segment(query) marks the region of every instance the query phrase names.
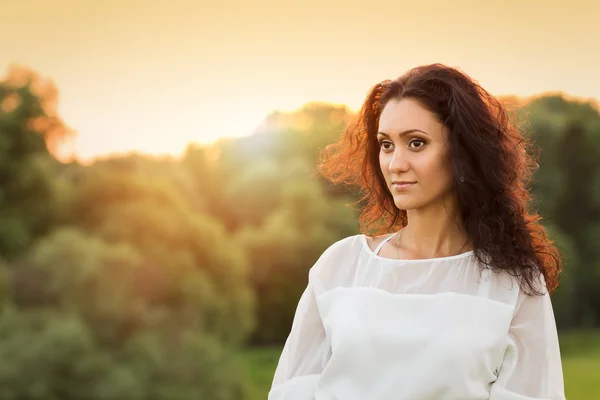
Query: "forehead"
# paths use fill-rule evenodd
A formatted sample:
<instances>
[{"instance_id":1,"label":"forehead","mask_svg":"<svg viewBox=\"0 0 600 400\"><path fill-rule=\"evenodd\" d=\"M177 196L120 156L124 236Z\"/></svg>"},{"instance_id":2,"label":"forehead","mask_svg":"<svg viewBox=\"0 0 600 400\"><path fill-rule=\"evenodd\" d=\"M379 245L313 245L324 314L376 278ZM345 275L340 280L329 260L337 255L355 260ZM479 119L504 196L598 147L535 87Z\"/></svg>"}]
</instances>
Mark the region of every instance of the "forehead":
<instances>
[{"instance_id":1,"label":"forehead","mask_svg":"<svg viewBox=\"0 0 600 400\"><path fill-rule=\"evenodd\" d=\"M394 99L388 101L381 113L379 120L379 131L391 134L396 134L411 129L418 129L424 131L433 136L443 135L444 125L438 120L436 115L423 107L418 101L408 98L398 100Z\"/></svg>"}]
</instances>

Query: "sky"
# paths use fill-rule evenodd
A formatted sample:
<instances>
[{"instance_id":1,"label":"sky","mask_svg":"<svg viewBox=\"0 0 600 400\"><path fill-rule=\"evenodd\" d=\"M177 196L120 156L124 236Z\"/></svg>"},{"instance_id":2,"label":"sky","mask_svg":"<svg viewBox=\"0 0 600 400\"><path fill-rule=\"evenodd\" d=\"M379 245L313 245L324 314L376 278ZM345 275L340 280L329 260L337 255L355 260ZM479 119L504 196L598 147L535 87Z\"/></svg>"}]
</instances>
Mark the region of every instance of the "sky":
<instances>
[{"instance_id":1,"label":"sky","mask_svg":"<svg viewBox=\"0 0 600 400\"><path fill-rule=\"evenodd\" d=\"M248 136L272 111L292 111L312 101L346 104L352 110L358 109L370 87L383 79L394 78L416 65L439 62L462 69L495 95L529 96L558 91L575 97L600 99L600 2L593 0L412 1L394 0L351 1L329 0L291 1L287 0L0 0L0 77L13 65L26 67L53 81L59 92L59 115L77 134L68 151L81 160L134 151L157 155L179 155L191 141L205 145L221 137Z\"/></svg>"}]
</instances>

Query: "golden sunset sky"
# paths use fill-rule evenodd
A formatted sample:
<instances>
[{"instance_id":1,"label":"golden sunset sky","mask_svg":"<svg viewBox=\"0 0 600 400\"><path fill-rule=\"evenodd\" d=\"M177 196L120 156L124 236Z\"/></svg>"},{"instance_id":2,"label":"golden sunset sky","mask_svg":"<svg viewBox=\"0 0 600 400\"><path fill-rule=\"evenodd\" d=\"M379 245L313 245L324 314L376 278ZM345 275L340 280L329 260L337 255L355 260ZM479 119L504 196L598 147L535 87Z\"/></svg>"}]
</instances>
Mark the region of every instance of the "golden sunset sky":
<instances>
[{"instance_id":1,"label":"golden sunset sky","mask_svg":"<svg viewBox=\"0 0 600 400\"><path fill-rule=\"evenodd\" d=\"M372 85L386 78L394 78L408 69L423 63L440 62L460 68L481 82L491 93L525 96L560 91L576 97L600 99L600 2L593 0L418 1L262 0L168 0L0 0L0 74L4 75L10 64L25 66L52 80L59 90L59 113L76 132L75 151L81 159L134 150L151 154L179 154L189 142L208 143L220 137L248 135L273 110L295 110L307 102L320 101L345 104L355 111Z\"/></svg>"}]
</instances>

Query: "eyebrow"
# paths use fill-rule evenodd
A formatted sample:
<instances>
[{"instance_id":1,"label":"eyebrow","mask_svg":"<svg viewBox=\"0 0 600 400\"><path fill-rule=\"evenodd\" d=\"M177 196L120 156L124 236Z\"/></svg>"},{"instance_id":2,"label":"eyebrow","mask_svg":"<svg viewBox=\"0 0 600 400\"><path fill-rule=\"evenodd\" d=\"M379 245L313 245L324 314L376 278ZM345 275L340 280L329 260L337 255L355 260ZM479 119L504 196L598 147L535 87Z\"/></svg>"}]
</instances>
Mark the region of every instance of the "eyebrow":
<instances>
[{"instance_id":1,"label":"eyebrow","mask_svg":"<svg viewBox=\"0 0 600 400\"><path fill-rule=\"evenodd\" d=\"M409 129L399 133L399 136L404 136L404 135L416 132L419 132L424 134L428 136L430 136L428 133L419 129ZM388 138L390 137L390 135L384 132L379 132L376 134L384 136Z\"/></svg>"}]
</instances>

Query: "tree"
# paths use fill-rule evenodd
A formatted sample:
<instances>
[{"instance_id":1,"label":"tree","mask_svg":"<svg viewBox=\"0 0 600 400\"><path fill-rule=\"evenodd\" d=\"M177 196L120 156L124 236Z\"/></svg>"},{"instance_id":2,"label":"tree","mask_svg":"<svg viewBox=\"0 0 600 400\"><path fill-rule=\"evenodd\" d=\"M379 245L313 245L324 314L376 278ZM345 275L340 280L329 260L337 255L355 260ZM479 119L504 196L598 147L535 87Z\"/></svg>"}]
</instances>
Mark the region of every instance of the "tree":
<instances>
[{"instance_id":1,"label":"tree","mask_svg":"<svg viewBox=\"0 0 600 400\"><path fill-rule=\"evenodd\" d=\"M227 400L245 398L245 388L240 365L234 354L243 326L228 319L227 304L211 286L210 280L198 269L187 270L185 274L176 274L127 243L110 243L94 235L86 234L73 228L63 228L38 242L28 257L21 259L16 267L11 269L13 305L1 314L0 351L3 361L0 376L2 399L93 399L187 400L206 398ZM227 328L236 334L222 335L222 328L213 326L215 305L226 315Z\"/></svg>"},{"instance_id":2,"label":"tree","mask_svg":"<svg viewBox=\"0 0 600 400\"><path fill-rule=\"evenodd\" d=\"M547 224L555 230L561 242L566 243L567 255L561 286L564 285L565 290L559 290L556 296L559 322L566 327L596 324L600 322L600 297L595 289L600 283L599 253L597 243L600 232L600 226L596 222L600 216L600 198L596 184L600 176L600 114L595 106L589 102L569 101L560 96L547 96L532 100L527 106L530 113L531 131L536 142L541 148L540 170L536 173L533 187L535 196L539 201L539 208ZM563 310L569 310L568 314Z\"/></svg>"},{"instance_id":3,"label":"tree","mask_svg":"<svg viewBox=\"0 0 600 400\"><path fill-rule=\"evenodd\" d=\"M14 68L9 71L7 78L0 82L0 255L8 259L13 259L24 251L38 238L50 231L60 220L67 205L69 187L67 181L61 177L61 164L50 154L61 142L69 137L71 132L56 113L57 92L52 83L25 69Z\"/></svg>"},{"instance_id":4,"label":"tree","mask_svg":"<svg viewBox=\"0 0 600 400\"><path fill-rule=\"evenodd\" d=\"M357 233L356 215L339 200L327 198L318 182L304 178L289 182L282 189L282 204L271 212L261 226L247 226L238 232L239 241L248 253L252 268L251 279L257 298L257 326L252 339L253 344L265 344L282 343L288 335L298 300L307 283L308 271L327 247L339 239Z\"/></svg>"},{"instance_id":5,"label":"tree","mask_svg":"<svg viewBox=\"0 0 600 400\"><path fill-rule=\"evenodd\" d=\"M168 176L152 175L144 168L129 169L117 168L121 163L116 161L87 167L81 179L78 195L74 203L73 218L82 229L99 236L110 243L126 243L144 256L148 263L154 265L148 276L163 285L173 280L173 286L164 288L157 300L176 307L181 301L181 296L194 296L199 309L187 311L189 315L201 315L208 319L203 322L208 330L224 340L239 343L252 324L252 312L253 299L247 283L247 265L242 251L232 251L229 238L223 226L212 217L198 213L193 208L190 201Z\"/></svg>"}]
</instances>

